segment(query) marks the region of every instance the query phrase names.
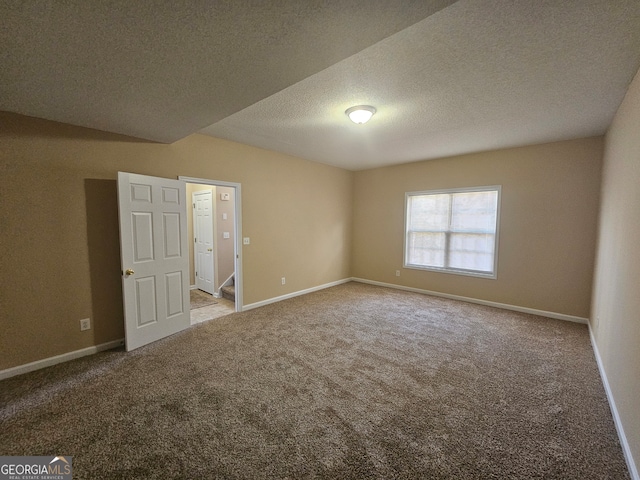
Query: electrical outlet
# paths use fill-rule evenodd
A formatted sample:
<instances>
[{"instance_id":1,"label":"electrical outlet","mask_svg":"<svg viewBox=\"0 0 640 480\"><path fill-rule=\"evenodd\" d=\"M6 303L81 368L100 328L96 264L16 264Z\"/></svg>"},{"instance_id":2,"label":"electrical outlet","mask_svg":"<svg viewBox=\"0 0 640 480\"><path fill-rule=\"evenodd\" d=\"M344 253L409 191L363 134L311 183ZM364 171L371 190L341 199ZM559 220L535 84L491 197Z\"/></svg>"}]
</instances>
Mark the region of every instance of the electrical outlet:
<instances>
[{"instance_id":1,"label":"electrical outlet","mask_svg":"<svg viewBox=\"0 0 640 480\"><path fill-rule=\"evenodd\" d=\"M91 327L90 318L88 318L80 320L80 330L82 331L89 330Z\"/></svg>"},{"instance_id":2,"label":"electrical outlet","mask_svg":"<svg viewBox=\"0 0 640 480\"><path fill-rule=\"evenodd\" d=\"M281 279L281 284L284 285L286 284L286 279L287 278L283 277Z\"/></svg>"},{"instance_id":3,"label":"electrical outlet","mask_svg":"<svg viewBox=\"0 0 640 480\"><path fill-rule=\"evenodd\" d=\"M399 277L400 275L400 270L396 270L396 276Z\"/></svg>"}]
</instances>

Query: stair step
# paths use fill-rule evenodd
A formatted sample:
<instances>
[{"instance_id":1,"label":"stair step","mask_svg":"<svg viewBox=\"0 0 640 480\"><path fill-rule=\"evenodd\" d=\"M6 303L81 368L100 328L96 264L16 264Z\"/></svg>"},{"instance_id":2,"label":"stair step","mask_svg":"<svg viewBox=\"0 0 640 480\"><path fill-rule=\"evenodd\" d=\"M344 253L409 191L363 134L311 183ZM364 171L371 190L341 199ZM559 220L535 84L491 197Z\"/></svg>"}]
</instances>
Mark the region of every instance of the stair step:
<instances>
[{"instance_id":1,"label":"stair step","mask_svg":"<svg viewBox=\"0 0 640 480\"><path fill-rule=\"evenodd\" d=\"M228 285L230 286L225 286L221 288L222 296L227 299L233 301L235 301L235 287L232 285Z\"/></svg>"}]
</instances>

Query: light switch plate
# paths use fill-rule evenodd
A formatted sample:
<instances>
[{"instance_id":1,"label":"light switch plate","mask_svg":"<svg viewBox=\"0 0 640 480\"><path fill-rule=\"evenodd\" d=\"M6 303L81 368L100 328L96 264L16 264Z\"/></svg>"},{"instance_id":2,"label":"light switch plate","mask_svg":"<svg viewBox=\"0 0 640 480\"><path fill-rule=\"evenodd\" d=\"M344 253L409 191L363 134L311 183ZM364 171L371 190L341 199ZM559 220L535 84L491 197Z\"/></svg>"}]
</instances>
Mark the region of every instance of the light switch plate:
<instances>
[{"instance_id":1,"label":"light switch plate","mask_svg":"<svg viewBox=\"0 0 640 480\"><path fill-rule=\"evenodd\" d=\"M243 240L243 244L245 245L249 245L250 243L250 238L248 237L244 237Z\"/></svg>"}]
</instances>

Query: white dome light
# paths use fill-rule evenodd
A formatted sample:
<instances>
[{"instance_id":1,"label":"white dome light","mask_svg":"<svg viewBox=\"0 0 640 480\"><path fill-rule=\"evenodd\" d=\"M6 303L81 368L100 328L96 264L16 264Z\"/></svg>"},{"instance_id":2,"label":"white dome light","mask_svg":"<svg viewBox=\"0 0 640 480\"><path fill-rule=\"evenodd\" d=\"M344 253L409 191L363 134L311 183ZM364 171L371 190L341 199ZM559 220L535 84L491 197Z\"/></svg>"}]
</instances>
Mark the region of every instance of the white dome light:
<instances>
[{"instance_id":1,"label":"white dome light","mask_svg":"<svg viewBox=\"0 0 640 480\"><path fill-rule=\"evenodd\" d=\"M369 121L373 115L376 111L375 107L364 105L358 105L360 106L355 106L348 109L345 112L354 123L359 124L363 124Z\"/></svg>"}]
</instances>

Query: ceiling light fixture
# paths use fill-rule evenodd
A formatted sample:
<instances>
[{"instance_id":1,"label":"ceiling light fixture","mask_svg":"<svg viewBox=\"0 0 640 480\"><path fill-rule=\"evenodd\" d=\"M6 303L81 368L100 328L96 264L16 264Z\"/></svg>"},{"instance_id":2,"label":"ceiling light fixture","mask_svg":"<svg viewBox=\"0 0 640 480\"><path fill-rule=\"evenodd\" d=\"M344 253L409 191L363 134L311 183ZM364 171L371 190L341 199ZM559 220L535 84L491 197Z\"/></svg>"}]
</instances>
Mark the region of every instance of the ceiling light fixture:
<instances>
[{"instance_id":1,"label":"ceiling light fixture","mask_svg":"<svg viewBox=\"0 0 640 480\"><path fill-rule=\"evenodd\" d=\"M373 115L377 111L374 107L366 105L361 105L357 106L353 106L345 111L346 115L356 124L363 124L369 121Z\"/></svg>"}]
</instances>

